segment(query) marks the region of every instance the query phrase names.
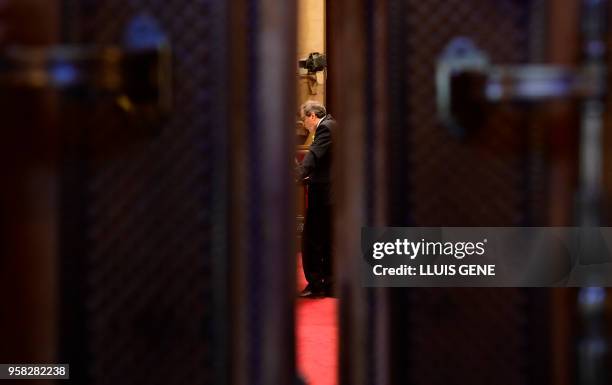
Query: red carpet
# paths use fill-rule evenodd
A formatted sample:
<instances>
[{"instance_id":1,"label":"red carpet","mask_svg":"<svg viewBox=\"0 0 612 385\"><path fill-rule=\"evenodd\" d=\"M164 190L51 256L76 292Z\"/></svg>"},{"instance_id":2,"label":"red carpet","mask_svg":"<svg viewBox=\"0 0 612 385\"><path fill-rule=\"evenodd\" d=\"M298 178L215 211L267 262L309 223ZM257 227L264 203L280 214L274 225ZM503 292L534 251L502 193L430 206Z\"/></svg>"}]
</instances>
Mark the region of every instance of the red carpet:
<instances>
[{"instance_id":1,"label":"red carpet","mask_svg":"<svg viewBox=\"0 0 612 385\"><path fill-rule=\"evenodd\" d=\"M296 306L296 350L298 371L308 385L337 385L337 339L338 334L337 325L337 298L323 298L321 299L298 299ZM298 254L298 290L302 290L306 285L301 266L301 258Z\"/></svg>"}]
</instances>

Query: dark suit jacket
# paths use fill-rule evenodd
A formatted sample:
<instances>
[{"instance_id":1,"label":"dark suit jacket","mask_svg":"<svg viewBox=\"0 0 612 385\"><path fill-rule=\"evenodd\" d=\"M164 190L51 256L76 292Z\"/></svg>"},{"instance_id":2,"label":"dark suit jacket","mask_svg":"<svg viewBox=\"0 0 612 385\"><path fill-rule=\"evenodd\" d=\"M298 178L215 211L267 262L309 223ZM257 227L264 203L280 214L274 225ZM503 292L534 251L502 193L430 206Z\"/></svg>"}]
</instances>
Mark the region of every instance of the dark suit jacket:
<instances>
[{"instance_id":1,"label":"dark suit jacket","mask_svg":"<svg viewBox=\"0 0 612 385\"><path fill-rule=\"evenodd\" d=\"M332 142L332 138L336 127L336 122L331 115L327 114L321 121L315 132L314 139L309 149L302 162L298 167L298 178L310 184L319 183L331 183Z\"/></svg>"}]
</instances>

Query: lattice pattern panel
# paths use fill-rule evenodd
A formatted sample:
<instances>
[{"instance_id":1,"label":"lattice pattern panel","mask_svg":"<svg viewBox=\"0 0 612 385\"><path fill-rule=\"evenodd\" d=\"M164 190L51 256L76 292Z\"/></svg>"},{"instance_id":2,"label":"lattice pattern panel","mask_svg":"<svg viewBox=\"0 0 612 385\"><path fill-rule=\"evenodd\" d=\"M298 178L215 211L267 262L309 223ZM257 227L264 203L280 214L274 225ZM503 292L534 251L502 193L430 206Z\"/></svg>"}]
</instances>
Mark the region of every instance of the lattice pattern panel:
<instances>
[{"instance_id":1,"label":"lattice pattern panel","mask_svg":"<svg viewBox=\"0 0 612 385\"><path fill-rule=\"evenodd\" d=\"M211 177L213 170L211 136L214 114L212 103L210 56L217 47L210 32L210 3L187 0L110 0L101 2L85 2L85 41L103 44L119 44L127 22L138 13L155 17L169 38L173 51L174 111L161 128L150 128L157 133L94 160L90 189L92 201L89 212L91 253L88 257L88 315L87 334L91 358L90 376L95 384L207 384L212 383L211 374L214 354L211 350L213 298L209 245L211 226ZM99 122L91 136L95 143L120 142L124 121L108 112L108 107L101 107L94 119Z\"/></svg>"},{"instance_id":2,"label":"lattice pattern panel","mask_svg":"<svg viewBox=\"0 0 612 385\"><path fill-rule=\"evenodd\" d=\"M530 27L529 18L530 2L522 0L503 0L499 1L481 0L429 0L427 1L407 1L407 16L408 29L406 42L408 83L408 124L412 132L411 145L411 202L414 220L417 225L482 226L526 224L530 197L529 174L534 171L530 164L527 113L518 106L496 106L482 127L465 140L454 138L437 120L435 100L435 71L437 58L449 41L458 36L466 36L473 40L478 47L487 53L493 64L516 64L526 62L530 54L529 37Z\"/></svg>"},{"instance_id":3,"label":"lattice pattern panel","mask_svg":"<svg viewBox=\"0 0 612 385\"><path fill-rule=\"evenodd\" d=\"M410 312L406 329L413 330L409 343L411 347L408 357L412 374L410 384L418 385L483 384L501 383L508 384L528 384L529 361L527 357L528 348L527 329L527 299L524 291L513 289L497 289L465 288L463 289L420 289L411 291L409 301L415 311Z\"/></svg>"},{"instance_id":4,"label":"lattice pattern panel","mask_svg":"<svg viewBox=\"0 0 612 385\"><path fill-rule=\"evenodd\" d=\"M437 58L449 41L458 36L468 36L481 49L487 53L494 64L524 64L536 55L530 40L537 30L529 19L536 3L524 0L439 0L417 1L407 0L405 4L406 36L403 52L407 77L406 124L410 132L410 210L415 226L507 226L532 224L545 216L544 193L546 164L534 148L541 145L541 140L526 110L510 105L494 107L481 128L462 140L454 137L438 122L435 101L435 71ZM492 383L519 384L529 383L534 378L529 357L532 340L527 324L532 319L527 291L516 289L410 289L395 304L405 325L401 325L406 357L399 359L406 367L399 379L410 384L488 384ZM535 316L544 319L546 311Z\"/></svg>"}]
</instances>

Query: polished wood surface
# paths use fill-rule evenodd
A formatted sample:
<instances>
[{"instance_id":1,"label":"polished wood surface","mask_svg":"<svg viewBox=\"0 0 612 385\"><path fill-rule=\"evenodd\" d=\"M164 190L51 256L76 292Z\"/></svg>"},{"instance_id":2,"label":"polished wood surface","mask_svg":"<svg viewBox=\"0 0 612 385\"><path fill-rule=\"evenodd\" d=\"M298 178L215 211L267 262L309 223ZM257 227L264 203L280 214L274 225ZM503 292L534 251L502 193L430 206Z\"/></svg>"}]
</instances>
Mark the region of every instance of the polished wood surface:
<instances>
[{"instance_id":1,"label":"polished wood surface","mask_svg":"<svg viewBox=\"0 0 612 385\"><path fill-rule=\"evenodd\" d=\"M296 223L298 238L298 249L301 249L301 234L303 230L307 204L307 189L305 184L300 184L296 190ZM296 160L301 163L314 139L314 132L308 134L303 144L298 144L296 147Z\"/></svg>"},{"instance_id":2,"label":"polished wood surface","mask_svg":"<svg viewBox=\"0 0 612 385\"><path fill-rule=\"evenodd\" d=\"M296 227L298 239L297 246L298 250L301 250L301 236L303 229L306 212L307 204L307 188L305 184L299 184L296 189ZM296 160L301 163L308 150L309 145L298 145L296 151ZM310 139L310 143L313 141Z\"/></svg>"}]
</instances>

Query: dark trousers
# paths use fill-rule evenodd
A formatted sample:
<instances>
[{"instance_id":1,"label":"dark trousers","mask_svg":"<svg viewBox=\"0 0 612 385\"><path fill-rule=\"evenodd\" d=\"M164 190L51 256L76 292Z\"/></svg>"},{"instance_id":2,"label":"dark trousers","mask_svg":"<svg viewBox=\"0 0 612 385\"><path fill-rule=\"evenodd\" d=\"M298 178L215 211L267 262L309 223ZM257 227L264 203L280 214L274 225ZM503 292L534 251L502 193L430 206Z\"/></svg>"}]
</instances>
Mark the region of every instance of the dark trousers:
<instances>
[{"instance_id":1,"label":"dark trousers","mask_svg":"<svg viewBox=\"0 0 612 385\"><path fill-rule=\"evenodd\" d=\"M333 276L332 269L333 264L332 255L332 209L330 195L330 185L321 183L323 184L312 184L308 186L308 204L302 238L302 261L305 277L309 284L316 289L326 289L331 285Z\"/></svg>"}]
</instances>

